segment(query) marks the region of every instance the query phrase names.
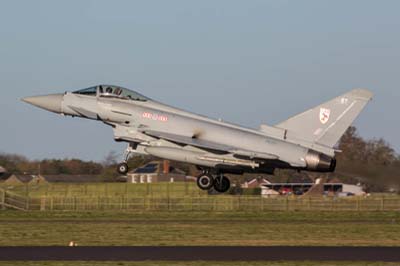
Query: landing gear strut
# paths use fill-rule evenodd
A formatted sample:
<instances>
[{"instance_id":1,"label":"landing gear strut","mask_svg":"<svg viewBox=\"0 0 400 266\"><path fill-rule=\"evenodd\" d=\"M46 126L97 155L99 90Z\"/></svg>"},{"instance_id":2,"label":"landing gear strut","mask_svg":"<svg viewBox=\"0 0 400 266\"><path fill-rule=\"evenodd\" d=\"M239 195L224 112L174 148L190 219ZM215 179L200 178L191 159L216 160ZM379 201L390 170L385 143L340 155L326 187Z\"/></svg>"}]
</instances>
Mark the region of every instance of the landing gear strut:
<instances>
[{"instance_id":1,"label":"landing gear strut","mask_svg":"<svg viewBox=\"0 0 400 266\"><path fill-rule=\"evenodd\" d=\"M222 173L215 176L211 175L209 172L205 171L197 178L197 184L200 189L205 190L209 190L213 187L217 192L222 193L223 193L227 192L230 188L230 183L229 179L222 174Z\"/></svg>"},{"instance_id":2,"label":"landing gear strut","mask_svg":"<svg viewBox=\"0 0 400 266\"><path fill-rule=\"evenodd\" d=\"M127 162L132 156L136 149L138 144L136 143L129 143L124 153L124 161L117 166L117 172L122 175L126 175L128 173L129 169Z\"/></svg>"}]
</instances>

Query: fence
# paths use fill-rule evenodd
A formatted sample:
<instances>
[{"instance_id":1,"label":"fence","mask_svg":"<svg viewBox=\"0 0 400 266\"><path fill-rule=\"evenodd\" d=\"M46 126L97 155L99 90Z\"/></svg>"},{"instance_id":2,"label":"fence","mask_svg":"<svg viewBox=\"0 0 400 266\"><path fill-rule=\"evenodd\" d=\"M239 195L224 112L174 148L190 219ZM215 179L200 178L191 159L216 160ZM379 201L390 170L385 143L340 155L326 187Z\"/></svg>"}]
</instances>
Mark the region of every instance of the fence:
<instances>
[{"instance_id":1,"label":"fence","mask_svg":"<svg viewBox=\"0 0 400 266\"><path fill-rule=\"evenodd\" d=\"M191 197L127 197L121 196L119 197L52 197L30 198L27 205L29 210L56 211L110 211L114 210L141 211L245 211L256 211L260 212L269 211L357 211L361 212L368 211L400 211L400 198L354 198L350 199L342 198L292 198L288 197L278 198L263 198L259 196L213 196Z\"/></svg>"},{"instance_id":2,"label":"fence","mask_svg":"<svg viewBox=\"0 0 400 266\"><path fill-rule=\"evenodd\" d=\"M0 189L0 208L4 210L4 209L9 208L20 210L27 210L29 209L29 205L30 199L26 197L15 194L2 189Z\"/></svg>"},{"instance_id":3,"label":"fence","mask_svg":"<svg viewBox=\"0 0 400 266\"><path fill-rule=\"evenodd\" d=\"M55 196L56 197L89 197L104 196L108 197L123 196L127 197L129 196L138 197L149 196L168 197L172 196L176 197L191 196L200 196L206 194L208 194L198 188L195 182L177 182L173 183L164 182L160 183L148 183L140 184L118 183L55 183L33 184L0 184L0 188L27 197Z\"/></svg>"},{"instance_id":4,"label":"fence","mask_svg":"<svg viewBox=\"0 0 400 266\"><path fill-rule=\"evenodd\" d=\"M195 183L191 182L172 183L135 184L119 183L73 184L60 183L56 184L33 184L19 185L1 184L0 189L0 208L12 208L20 210L67 211L80 211L93 210L106 211L111 210L148 211L269 211L400 211L400 197L383 195L359 198L311 197L289 197L263 198L259 195L255 196L209 195L205 192L198 189Z\"/></svg>"}]
</instances>

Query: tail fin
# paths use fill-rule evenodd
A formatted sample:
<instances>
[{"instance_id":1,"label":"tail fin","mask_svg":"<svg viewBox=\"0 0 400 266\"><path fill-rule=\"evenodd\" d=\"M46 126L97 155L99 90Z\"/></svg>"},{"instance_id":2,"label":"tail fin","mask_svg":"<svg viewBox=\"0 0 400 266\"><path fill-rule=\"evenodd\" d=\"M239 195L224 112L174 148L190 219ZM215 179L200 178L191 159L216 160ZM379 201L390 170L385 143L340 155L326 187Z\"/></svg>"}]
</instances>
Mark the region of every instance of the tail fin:
<instances>
[{"instance_id":1,"label":"tail fin","mask_svg":"<svg viewBox=\"0 0 400 266\"><path fill-rule=\"evenodd\" d=\"M368 102L372 99L373 95L370 91L363 89L355 89L343 95L293 117L277 125L278 128L286 129L288 133L288 136L293 136L296 138L317 143L325 146L332 147L336 144L347 129L357 117L364 108Z\"/></svg>"}]
</instances>

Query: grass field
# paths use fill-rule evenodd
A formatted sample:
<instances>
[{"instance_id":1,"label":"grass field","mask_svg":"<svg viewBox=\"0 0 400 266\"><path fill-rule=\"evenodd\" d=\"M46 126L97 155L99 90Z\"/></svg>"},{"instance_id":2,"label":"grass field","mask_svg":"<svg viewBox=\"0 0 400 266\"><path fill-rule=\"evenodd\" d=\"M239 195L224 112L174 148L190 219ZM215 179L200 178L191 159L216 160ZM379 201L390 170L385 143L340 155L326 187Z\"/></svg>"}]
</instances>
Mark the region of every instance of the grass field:
<instances>
[{"instance_id":1,"label":"grass field","mask_svg":"<svg viewBox=\"0 0 400 266\"><path fill-rule=\"evenodd\" d=\"M0 266L7 266L11 265L16 266L94 266L92 265L101 266L211 266L226 266L230 265L241 266L322 266L389 266L398 266L398 263L385 263L347 262L233 262L235 263L229 262L0 262Z\"/></svg>"},{"instance_id":2,"label":"grass field","mask_svg":"<svg viewBox=\"0 0 400 266\"><path fill-rule=\"evenodd\" d=\"M81 246L153 246L171 246L180 245L187 246L210 245L245 246L276 245L303 246L317 245L326 246L400 246L400 212L364 212L360 213L346 212L327 213L323 212L209 212L205 213L157 212L130 213L130 212L36 212L3 211L0 214L0 246L46 246L50 245L65 246L71 241L75 241Z\"/></svg>"},{"instance_id":3,"label":"grass field","mask_svg":"<svg viewBox=\"0 0 400 266\"><path fill-rule=\"evenodd\" d=\"M36 197L40 197L44 196L49 197L92 197L103 196L108 197L121 196L144 197L142 196L161 197L206 196L207 192L200 190L197 186L195 182L176 182L172 183L166 182L161 182L159 183L139 183L135 184L129 183L41 183L37 184L5 183L0 183L0 188L23 196ZM399 195L381 193L372 195L375 198L400 199ZM244 193L247 195L259 194L260 192L253 189L244 189Z\"/></svg>"},{"instance_id":4,"label":"grass field","mask_svg":"<svg viewBox=\"0 0 400 266\"><path fill-rule=\"evenodd\" d=\"M388 208L400 210L398 198L391 196L381 195L367 199L344 199L320 198L313 202L309 199L291 199L263 200L259 197L209 196L191 183L149 184L57 184L34 186L8 186L3 188L33 200L29 203L37 210L41 206L48 210L50 200L55 207L58 198L72 201L59 203L61 207L71 211L57 211L56 207L51 211L26 211L0 210L0 246L67 246L71 240L81 246L207 246L211 245L226 246L400 246L400 211L369 211L367 207L377 210ZM332 262L185 262L0 262L0 266L5 265L35 266L40 265L79 265L83 266L96 265L104 266L119 265L160 265L195 266L199 265L278 266L320 266L393 266L399 263ZM143 204L145 208L127 211L119 210L119 200L129 196L140 199L161 200L156 205L157 211ZM165 205L166 199L170 199L188 198L193 204L193 199L201 199L210 210L182 211L178 203ZM108 201L115 201L115 208L105 211L87 210L88 203L103 197ZM323 211L295 211L301 208L308 209L311 205ZM236 205L239 200L243 207L236 211L228 208ZM281 211L270 211L275 201ZM289 202L293 205L282 205L280 201ZM80 206L80 199L85 199L84 204ZM340 211L339 207L349 211Z\"/></svg>"},{"instance_id":5,"label":"grass field","mask_svg":"<svg viewBox=\"0 0 400 266\"><path fill-rule=\"evenodd\" d=\"M71 183L53 183L31 184L10 184L0 183L0 188L2 188L25 196L34 197L48 196L65 197L78 196L76 197L91 196L158 196L162 197L171 196L197 196L208 194L198 188L195 182L177 182L173 183L164 182L160 183L145 183L141 184L119 183L85 183L81 184Z\"/></svg>"},{"instance_id":6,"label":"grass field","mask_svg":"<svg viewBox=\"0 0 400 266\"><path fill-rule=\"evenodd\" d=\"M221 211L256 211L260 212L281 211L385 211L400 211L400 197L391 195L375 195L367 197L352 197L348 198L328 197L298 197L294 196L271 198L263 198L259 195L244 195L240 196L228 195L209 195L205 192L200 190L193 182L178 182L173 183L132 184L122 183L108 183L74 184L63 183L47 184L49 183L24 185L18 184L1 184L0 201L19 208L32 210L71 211L119 211L123 210L136 211L184 211L188 212ZM7 197L3 197L3 190L7 190Z\"/></svg>"},{"instance_id":7,"label":"grass field","mask_svg":"<svg viewBox=\"0 0 400 266\"><path fill-rule=\"evenodd\" d=\"M375 262L377 263L357 262L310 262L304 261L306 262L233 262L235 263L229 262L0 262L0 266L7 266L11 265L16 266L94 266L92 265L101 266L211 266L226 266L230 265L241 266L398 266L398 263L383 263Z\"/></svg>"}]
</instances>

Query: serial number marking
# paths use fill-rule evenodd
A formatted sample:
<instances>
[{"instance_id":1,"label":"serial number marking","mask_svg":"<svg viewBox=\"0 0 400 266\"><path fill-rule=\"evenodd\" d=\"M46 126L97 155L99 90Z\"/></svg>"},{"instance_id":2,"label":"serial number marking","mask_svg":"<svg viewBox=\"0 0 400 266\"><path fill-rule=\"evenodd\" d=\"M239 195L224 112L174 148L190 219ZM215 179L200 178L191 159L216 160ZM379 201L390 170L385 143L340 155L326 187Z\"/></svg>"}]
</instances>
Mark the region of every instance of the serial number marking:
<instances>
[{"instance_id":1,"label":"serial number marking","mask_svg":"<svg viewBox=\"0 0 400 266\"><path fill-rule=\"evenodd\" d=\"M149 119L157 121L166 122L168 121L168 117L163 115L156 114L154 113L144 112L142 115L143 118Z\"/></svg>"}]
</instances>

